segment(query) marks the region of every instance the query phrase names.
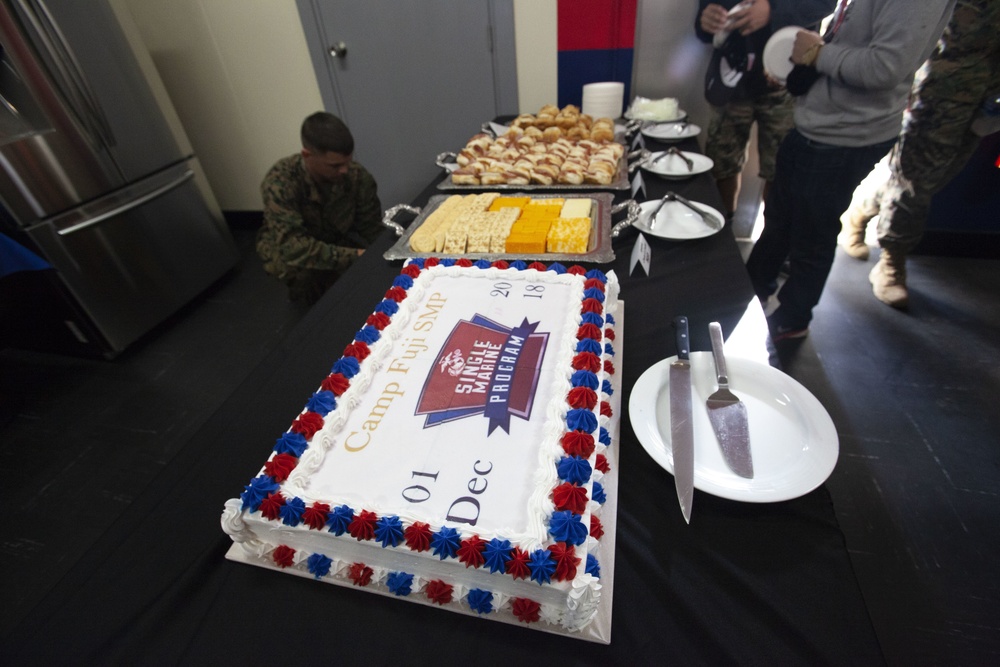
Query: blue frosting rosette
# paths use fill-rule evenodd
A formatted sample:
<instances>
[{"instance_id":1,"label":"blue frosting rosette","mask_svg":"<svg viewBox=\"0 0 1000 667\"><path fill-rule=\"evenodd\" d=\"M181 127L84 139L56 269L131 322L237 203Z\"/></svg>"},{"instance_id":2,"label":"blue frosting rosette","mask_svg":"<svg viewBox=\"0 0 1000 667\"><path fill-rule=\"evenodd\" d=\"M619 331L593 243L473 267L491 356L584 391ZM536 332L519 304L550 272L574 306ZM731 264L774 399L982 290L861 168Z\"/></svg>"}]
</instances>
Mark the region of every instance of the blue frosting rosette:
<instances>
[{"instance_id":1,"label":"blue frosting rosette","mask_svg":"<svg viewBox=\"0 0 1000 667\"><path fill-rule=\"evenodd\" d=\"M349 526L354 517L354 513L353 509L346 505L341 505L331 510L328 516L326 523L328 531L338 536L347 532Z\"/></svg>"}]
</instances>

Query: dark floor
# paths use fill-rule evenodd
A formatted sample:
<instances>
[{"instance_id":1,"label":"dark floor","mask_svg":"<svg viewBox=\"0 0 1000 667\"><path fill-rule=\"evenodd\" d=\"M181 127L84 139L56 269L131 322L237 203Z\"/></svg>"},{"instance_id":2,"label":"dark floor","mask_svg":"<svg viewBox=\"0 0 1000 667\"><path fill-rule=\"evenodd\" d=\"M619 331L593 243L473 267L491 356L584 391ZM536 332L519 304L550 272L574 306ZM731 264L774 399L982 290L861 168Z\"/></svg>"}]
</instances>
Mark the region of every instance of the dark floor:
<instances>
[{"instance_id":1,"label":"dark floor","mask_svg":"<svg viewBox=\"0 0 1000 667\"><path fill-rule=\"evenodd\" d=\"M809 337L779 350L784 369L811 390L831 412L840 436L841 458L828 483L870 612L888 663L895 665L952 664L998 664L1000 657L1000 469L1000 412L993 404L1000 391L1000 261L917 257L910 262L911 310L901 314L873 300L867 281L868 263L853 260L839 253ZM283 288L263 274L252 251L250 231L236 229L244 259L238 270L148 339L113 362L90 361L7 350L0 352L0 464L6 472L5 523L0 545L0 637L32 607L146 485L303 314L286 300Z\"/></svg>"}]
</instances>

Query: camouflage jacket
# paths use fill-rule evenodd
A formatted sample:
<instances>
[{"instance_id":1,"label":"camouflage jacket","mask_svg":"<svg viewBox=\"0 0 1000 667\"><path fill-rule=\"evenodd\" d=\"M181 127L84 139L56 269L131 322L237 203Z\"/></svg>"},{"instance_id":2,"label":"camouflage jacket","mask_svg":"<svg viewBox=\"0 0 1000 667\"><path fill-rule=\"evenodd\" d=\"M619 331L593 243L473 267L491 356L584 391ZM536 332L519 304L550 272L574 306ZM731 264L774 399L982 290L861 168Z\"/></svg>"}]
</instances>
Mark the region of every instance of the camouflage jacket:
<instances>
[{"instance_id":1,"label":"camouflage jacket","mask_svg":"<svg viewBox=\"0 0 1000 667\"><path fill-rule=\"evenodd\" d=\"M997 35L1000 30L1000 0L958 0L950 21L931 56L915 77L913 93L929 99L943 99L978 107L987 94L996 92L1000 85L1000 40Z\"/></svg>"},{"instance_id":2,"label":"camouflage jacket","mask_svg":"<svg viewBox=\"0 0 1000 667\"><path fill-rule=\"evenodd\" d=\"M353 162L343 180L336 184L318 184L311 178L305 168L300 153L278 161L267 174L261 185L263 204L263 224L257 235L257 250L264 263L265 270L281 280L289 269L315 269L342 272L357 258L357 248L367 248L384 229L381 223L381 207L374 178L362 165Z\"/></svg>"}]
</instances>

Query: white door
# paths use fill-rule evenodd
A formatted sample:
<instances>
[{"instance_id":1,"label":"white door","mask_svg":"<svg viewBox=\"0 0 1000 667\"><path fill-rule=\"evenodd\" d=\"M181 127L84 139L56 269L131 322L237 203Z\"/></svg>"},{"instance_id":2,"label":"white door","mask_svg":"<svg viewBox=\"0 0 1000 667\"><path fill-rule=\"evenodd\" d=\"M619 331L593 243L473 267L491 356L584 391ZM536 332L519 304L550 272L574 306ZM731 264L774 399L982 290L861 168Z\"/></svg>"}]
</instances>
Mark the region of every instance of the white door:
<instances>
[{"instance_id":1,"label":"white door","mask_svg":"<svg viewBox=\"0 0 1000 667\"><path fill-rule=\"evenodd\" d=\"M513 12L511 0L297 0L326 110L341 117L349 126L356 140L355 159L371 171L378 183L383 208L411 201L441 170L435 164L435 156L446 151L458 151L483 123L498 115L517 113L516 70L513 43Z\"/></svg>"}]
</instances>

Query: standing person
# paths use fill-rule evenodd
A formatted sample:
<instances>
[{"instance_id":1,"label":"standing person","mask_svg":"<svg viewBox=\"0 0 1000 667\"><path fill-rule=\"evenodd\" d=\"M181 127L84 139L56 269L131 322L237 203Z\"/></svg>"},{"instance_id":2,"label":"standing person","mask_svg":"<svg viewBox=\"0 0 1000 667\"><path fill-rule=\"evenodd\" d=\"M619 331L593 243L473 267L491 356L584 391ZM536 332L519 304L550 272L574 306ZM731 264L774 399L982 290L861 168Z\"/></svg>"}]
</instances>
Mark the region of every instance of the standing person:
<instances>
[{"instance_id":1,"label":"standing person","mask_svg":"<svg viewBox=\"0 0 1000 667\"><path fill-rule=\"evenodd\" d=\"M797 33L791 58L800 70L811 74L812 84L798 90L795 112L795 128L784 139L777 155L775 180L764 209L765 227L746 264L757 296L764 302L775 292L778 274L788 257L789 275L777 296L780 305L768 319L774 341L805 336L832 265L840 229L840 214L848 207L854 189L895 143L914 72L928 57L951 14L955 0L840 0L825 37L809 30Z\"/></svg>"},{"instance_id":2,"label":"standing person","mask_svg":"<svg viewBox=\"0 0 1000 667\"><path fill-rule=\"evenodd\" d=\"M848 239L848 255L867 260L868 249L864 242L865 227L870 219L881 212L877 230L881 254L869 277L876 298L893 307L906 309L908 302L905 265L907 257L923 236L932 197L953 179L972 155L982 136L1000 129L982 122L980 111L984 104L995 100L1000 89L1000 0L958 0L949 23L930 58L916 74L903 122L903 128L889 158L889 177L872 198L858 196L843 217Z\"/></svg>"},{"instance_id":3,"label":"standing person","mask_svg":"<svg viewBox=\"0 0 1000 667\"><path fill-rule=\"evenodd\" d=\"M735 211L741 186L741 173L746 161L752 125L756 122L758 130L759 175L764 181L765 198L774 175L774 158L781 141L793 125L794 100L784 87L768 79L763 70L763 50L772 32L787 26L811 27L816 25L834 9L837 0L743 0L740 8L731 17L727 13L738 4L738 0L699 0L699 10L694 31L700 40L711 43L718 33L726 29L745 39L745 51L754 57L753 65L729 95L729 101L723 104L712 104L712 114L706 137L706 155L714 161L713 174L729 216Z\"/></svg>"},{"instance_id":4,"label":"standing person","mask_svg":"<svg viewBox=\"0 0 1000 667\"><path fill-rule=\"evenodd\" d=\"M353 161L354 140L347 126L337 117L324 111L307 116L301 127L301 151L278 161L264 178L261 187L264 208L262 225L257 236L256 248L266 272L287 284L290 299L314 303L381 233L381 207L374 178L364 167Z\"/></svg>"}]
</instances>

